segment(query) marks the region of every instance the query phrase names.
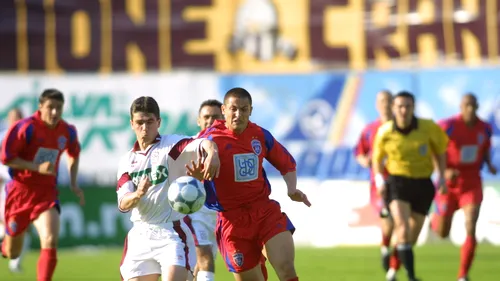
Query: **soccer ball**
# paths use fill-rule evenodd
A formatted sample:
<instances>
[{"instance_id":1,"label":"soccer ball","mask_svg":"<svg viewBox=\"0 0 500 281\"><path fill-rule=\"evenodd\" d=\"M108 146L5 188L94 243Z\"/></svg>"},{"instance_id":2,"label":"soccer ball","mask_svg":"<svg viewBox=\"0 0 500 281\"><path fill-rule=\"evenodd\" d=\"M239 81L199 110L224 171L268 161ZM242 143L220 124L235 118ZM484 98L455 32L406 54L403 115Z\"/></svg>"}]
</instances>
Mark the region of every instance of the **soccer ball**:
<instances>
[{"instance_id":1,"label":"soccer ball","mask_svg":"<svg viewBox=\"0 0 500 281\"><path fill-rule=\"evenodd\" d=\"M168 201L171 207L176 211L183 214L191 214L201 209L205 202L206 198L206 194L205 189L202 183L193 177L189 176L183 176L178 178L169 186L168 195Z\"/></svg>"}]
</instances>

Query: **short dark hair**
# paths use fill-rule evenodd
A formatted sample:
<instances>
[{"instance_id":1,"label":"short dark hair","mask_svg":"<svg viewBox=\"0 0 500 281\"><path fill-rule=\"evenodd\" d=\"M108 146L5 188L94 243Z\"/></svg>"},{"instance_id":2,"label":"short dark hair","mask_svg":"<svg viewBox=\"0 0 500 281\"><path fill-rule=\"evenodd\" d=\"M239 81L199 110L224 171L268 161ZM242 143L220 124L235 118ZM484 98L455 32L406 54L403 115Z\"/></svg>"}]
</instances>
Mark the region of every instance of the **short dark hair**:
<instances>
[{"instance_id":1,"label":"short dark hair","mask_svg":"<svg viewBox=\"0 0 500 281\"><path fill-rule=\"evenodd\" d=\"M401 91L394 95L393 100L394 100L399 97L406 98L410 99L415 106L415 96L411 93L408 91Z\"/></svg>"},{"instance_id":2,"label":"short dark hair","mask_svg":"<svg viewBox=\"0 0 500 281\"><path fill-rule=\"evenodd\" d=\"M200 113L202 109L206 106L215 107L221 108L222 104L221 102L215 99L210 99L202 102L199 108L198 114L199 113Z\"/></svg>"},{"instance_id":3,"label":"short dark hair","mask_svg":"<svg viewBox=\"0 0 500 281\"><path fill-rule=\"evenodd\" d=\"M243 98L247 98L249 101L251 106L252 104L252 99L250 93L246 90L244 88L236 87L237 88L233 88L226 92L226 93L224 97L224 104L230 97Z\"/></svg>"},{"instance_id":4,"label":"short dark hair","mask_svg":"<svg viewBox=\"0 0 500 281\"><path fill-rule=\"evenodd\" d=\"M156 118L160 119L160 110L158 104L154 98L147 96L141 96L133 101L131 106L130 109L130 115L131 119L133 118L133 114L139 112L151 114L154 114Z\"/></svg>"},{"instance_id":5,"label":"short dark hair","mask_svg":"<svg viewBox=\"0 0 500 281\"><path fill-rule=\"evenodd\" d=\"M51 100L55 100L64 103L64 96L62 92L56 89L50 88L52 89L47 89L43 91L39 98L39 103L42 104L46 102L44 101Z\"/></svg>"}]
</instances>

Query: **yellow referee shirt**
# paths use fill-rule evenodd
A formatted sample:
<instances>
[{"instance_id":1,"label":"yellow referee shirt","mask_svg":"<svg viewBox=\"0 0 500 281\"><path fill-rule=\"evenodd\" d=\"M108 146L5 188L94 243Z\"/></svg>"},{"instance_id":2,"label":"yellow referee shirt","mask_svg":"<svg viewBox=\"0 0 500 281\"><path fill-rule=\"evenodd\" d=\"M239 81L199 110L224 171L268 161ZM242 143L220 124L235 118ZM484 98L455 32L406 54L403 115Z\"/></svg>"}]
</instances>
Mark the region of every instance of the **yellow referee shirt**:
<instances>
[{"instance_id":1,"label":"yellow referee shirt","mask_svg":"<svg viewBox=\"0 0 500 281\"><path fill-rule=\"evenodd\" d=\"M409 128L404 132L396 127L395 122L389 121L383 124L378 130L374 141L373 148L372 161L376 164L381 162L386 158L386 168L390 175L412 178L427 178L431 176L434 170L432 158L432 153L438 155L445 154L448 142L448 138L445 132L433 121L428 119L414 118Z\"/></svg>"}]
</instances>

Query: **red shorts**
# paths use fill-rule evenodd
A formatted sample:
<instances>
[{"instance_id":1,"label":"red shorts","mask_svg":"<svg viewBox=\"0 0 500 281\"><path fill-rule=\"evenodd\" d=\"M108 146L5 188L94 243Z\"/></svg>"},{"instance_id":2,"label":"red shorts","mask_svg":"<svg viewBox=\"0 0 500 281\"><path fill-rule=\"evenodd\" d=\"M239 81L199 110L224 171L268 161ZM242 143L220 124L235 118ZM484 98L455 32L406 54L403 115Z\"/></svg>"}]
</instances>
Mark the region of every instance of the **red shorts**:
<instances>
[{"instance_id":1,"label":"red shorts","mask_svg":"<svg viewBox=\"0 0 500 281\"><path fill-rule=\"evenodd\" d=\"M471 179L465 180L460 178L453 182L447 182L448 191L447 194L441 194L436 191L435 199L436 209L436 213L441 216L452 216L456 210L460 209L464 206L472 204L480 205L483 199L483 195L482 184L481 179Z\"/></svg>"},{"instance_id":2,"label":"red shorts","mask_svg":"<svg viewBox=\"0 0 500 281\"><path fill-rule=\"evenodd\" d=\"M51 188L43 187L32 187L24 185L14 181L9 181L5 187L6 196L5 205L5 219L6 233L10 236L16 236L23 233L31 223L34 220L43 212L53 207L57 207L59 211L59 203L57 197L57 190L55 187Z\"/></svg>"},{"instance_id":3,"label":"red shorts","mask_svg":"<svg viewBox=\"0 0 500 281\"><path fill-rule=\"evenodd\" d=\"M262 251L264 244L276 235L287 230L293 233L295 229L293 225L284 212L282 213L279 203L273 200L256 203L247 208L218 213L218 220L216 230L216 234L219 250L230 272L243 272L251 269L264 261Z\"/></svg>"}]
</instances>

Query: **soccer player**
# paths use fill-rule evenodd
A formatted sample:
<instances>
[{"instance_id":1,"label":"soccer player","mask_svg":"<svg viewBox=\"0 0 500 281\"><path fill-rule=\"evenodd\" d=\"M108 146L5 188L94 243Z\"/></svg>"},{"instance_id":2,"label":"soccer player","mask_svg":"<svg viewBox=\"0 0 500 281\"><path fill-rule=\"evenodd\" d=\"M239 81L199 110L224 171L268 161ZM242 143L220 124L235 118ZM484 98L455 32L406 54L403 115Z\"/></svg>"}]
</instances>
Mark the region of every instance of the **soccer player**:
<instances>
[{"instance_id":1,"label":"soccer player","mask_svg":"<svg viewBox=\"0 0 500 281\"><path fill-rule=\"evenodd\" d=\"M417 118L414 114L415 97L409 92L401 92L394 96L392 107L394 119L384 124L379 128L374 141L372 157L372 166L375 177L375 183L379 193L385 196L394 224L394 230L396 235L398 256L406 270L410 281L416 280L414 266L414 257L412 248L416 241L434 197L435 191L434 185L430 178L434 170L434 157L438 163L440 192L447 192L444 183L444 175L446 162L445 156L448 139L443 130L431 120ZM391 275L388 271L387 280L395 280L395 274ZM389 175L386 181L384 174L384 163Z\"/></svg>"},{"instance_id":2,"label":"soccer player","mask_svg":"<svg viewBox=\"0 0 500 281\"><path fill-rule=\"evenodd\" d=\"M236 281L261 281L265 279L261 266L263 246L265 247L268 258L281 281L298 281L294 263L294 245L292 235L294 227L286 215L282 213L279 203L269 198L271 188L262 165L265 158L281 172L286 183L289 197L293 200L310 205L306 195L297 189L296 163L290 153L265 129L249 121L252 110L252 97L244 88L232 88L225 95L222 110L225 120L218 120L209 128L201 132L201 137L212 139L220 149L221 169L219 177L204 183L207 190L207 206L218 211L216 234L219 250L229 271L233 273Z\"/></svg>"},{"instance_id":3,"label":"soccer player","mask_svg":"<svg viewBox=\"0 0 500 281\"><path fill-rule=\"evenodd\" d=\"M4 239L3 238L5 234L4 211L6 193L5 192L5 185L11 178L11 177L8 171L8 167L0 164L0 239ZM8 266L10 271L14 273L18 273L22 271L21 266L22 258L23 254L30 246L30 238L28 234L24 239L23 248L18 258L10 260ZM15 123L23 118L23 115L19 108L14 108L8 112L7 117L7 122L8 126L5 130L0 133L1 134L0 139L2 140L7 132L9 127Z\"/></svg>"},{"instance_id":4,"label":"soccer player","mask_svg":"<svg viewBox=\"0 0 500 281\"><path fill-rule=\"evenodd\" d=\"M64 97L62 93L54 88L43 91L39 98L39 108L35 114L17 122L9 129L2 143L1 160L3 164L9 166L12 179L6 186L7 195L5 209L6 235L1 247L2 255L11 259L17 258L21 253L25 232L29 225L33 223L40 237L41 251L37 267L37 281L51 281L57 262L56 250L60 224L59 217L60 210L56 180L60 157L64 151L68 156L68 165L70 176L70 189L80 198L80 204L84 205L84 196L82 190L78 187L77 180L80 146L75 127L62 120Z\"/></svg>"},{"instance_id":5,"label":"soccer player","mask_svg":"<svg viewBox=\"0 0 500 281\"><path fill-rule=\"evenodd\" d=\"M196 248L197 263L193 273L197 281L214 281L215 263L215 259L217 251L215 238L216 212L207 208L205 205L199 211L184 217L184 220L192 232ZM211 126L215 120L221 120L223 117L221 109L222 103L217 100L211 99L203 102L200 106L198 114L197 123L202 131Z\"/></svg>"},{"instance_id":6,"label":"soccer player","mask_svg":"<svg viewBox=\"0 0 500 281\"><path fill-rule=\"evenodd\" d=\"M392 119L391 105L392 99L392 94L386 90L378 92L376 99L376 107L379 114L379 118L366 126L362 132L354 151L358 163L363 167L371 170L371 157L373 142L379 127L386 122ZM374 179L374 174L370 172L370 203L381 219L382 244L381 248L382 260L382 265L386 273L389 270L390 266L396 270L399 265L396 255L392 255L389 249L393 230L393 222L388 211L383 198L378 193ZM384 176L387 177L387 171L384 171ZM392 253L396 254L397 250Z\"/></svg>"},{"instance_id":7,"label":"soccer player","mask_svg":"<svg viewBox=\"0 0 500 281\"><path fill-rule=\"evenodd\" d=\"M211 179L218 173L219 161L217 147L214 142L204 139L195 140L191 138L177 135L160 135L158 130L160 126L160 111L157 102L151 97L142 97L135 99L130 108L131 126L135 133L137 140L133 148L122 157L119 164L117 188L118 209L123 212L132 211L130 219L134 223L125 240L124 252L120 268L122 279L130 281L157 281L161 275L163 281L186 281L188 272L195 263L194 242L189 229L183 221L183 215L174 211L168 203L168 188L175 179L186 174L188 165L199 158L203 157L203 168L197 169L201 164L201 160L195 168L196 176L199 180Z\"/></svg>"},{"instance_id":8,"label":"soccer player","mask_svg":"<svg viewBox=\"0 0 500 281\"><path fill-rule=\"evenodd\" d=\"M467 94L462 98L460 106L460 114L439 122L443 130L447 133L450 140L447 151L446 184L448 188L448 194L437 194L435 200L438 210L432 215L431 226L438 235L444 238L449 235L454 212L459 209L464 210L466 232L467 236L465 242L462 246L458 276L458 281L468 281L468 273L473 261L476 245L476 225L483 196L482 189L482 182L480 172L484 162L490 173L494 175L498 172L491 160L491 155L490 151L492 131L491 126L483 121L477 116L478 102L476 96L472 94Z\"/></svg>"}]
</instances>

